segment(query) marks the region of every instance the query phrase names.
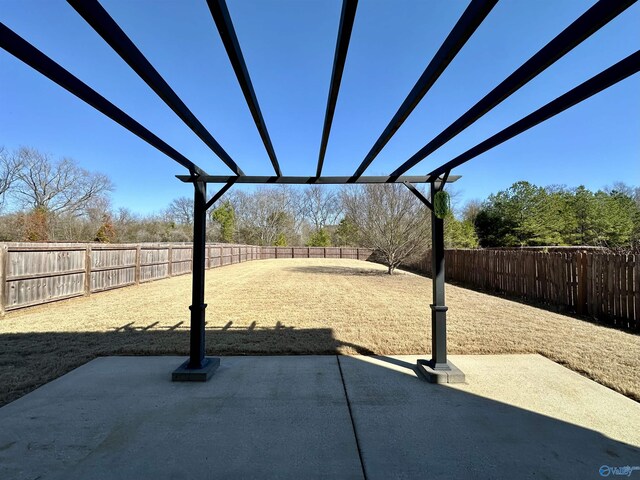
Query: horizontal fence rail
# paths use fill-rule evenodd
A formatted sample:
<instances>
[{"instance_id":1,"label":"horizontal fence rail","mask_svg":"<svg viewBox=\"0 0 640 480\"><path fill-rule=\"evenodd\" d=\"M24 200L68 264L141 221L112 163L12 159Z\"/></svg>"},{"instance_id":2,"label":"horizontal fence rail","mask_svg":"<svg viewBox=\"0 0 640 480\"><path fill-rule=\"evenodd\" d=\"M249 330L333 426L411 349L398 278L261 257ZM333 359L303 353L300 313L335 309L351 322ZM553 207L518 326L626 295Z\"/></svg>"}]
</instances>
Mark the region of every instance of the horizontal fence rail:
<instances>
[{"instance_id":1,"label":"horizontal fence rail","mask_svg":"<svg viewBox=\"0 0 640 480\"><path fill-rule=\"evenodd\" d=\"M640 254L615 254L592 250L572 250L547 252L524 250L472 250L453 249L445 251L445 278L476 289L498 293L528 301L539 302L560 307L568 311L588 316L625 329L640 330ZM431 275L431 258L429 253L417 261L411 262L406 266Z\"/></svg>"},{"instance_id":2,"label":"horizontal fence rail","mask_svg":"<svg viewBox=\"0 0 640 480\"><path fill-rule=\"evenodd\" d=\"M192 269L192 244L141 244L27 243L0 243L0 313L69 298L88 295L99 292L190 273ZM206 250L205 268L209 269L253 260L287 258L337 258L366 260L371 256L372 250L363 248L334 247L267 247L227 244L207 244Z\"/></svg>"}]
</instances>

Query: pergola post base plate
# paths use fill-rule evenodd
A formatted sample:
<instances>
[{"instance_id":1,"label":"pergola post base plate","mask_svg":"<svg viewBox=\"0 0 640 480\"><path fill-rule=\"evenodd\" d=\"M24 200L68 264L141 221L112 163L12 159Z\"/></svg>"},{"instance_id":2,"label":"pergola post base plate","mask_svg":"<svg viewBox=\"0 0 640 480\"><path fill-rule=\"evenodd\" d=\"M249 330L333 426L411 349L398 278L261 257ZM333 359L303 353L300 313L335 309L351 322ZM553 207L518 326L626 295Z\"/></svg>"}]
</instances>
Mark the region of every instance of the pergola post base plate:
<instances>
[{"instance_id":1,"label":"pergola post base plate","mask_svg":"<svg viewBox=\"0 0 640 480\"><path fill-rule=\"evenodd\" d=\"M213 374L220 364L220 359L213 357L204 357L201 368L193 369L195 368L189 368L189 360L186 360L182 365L172 372L172 381L177 382L206 382Z\"/></svg>"},{"instance_id":2,"label":"pergola post base plate","mask_svg":"<svg viewBox=\"0 0 640 480\"><path fill-rule=\"evenodd\" d=\"M456 383L465 383L465 375L462 371L449 361L445 364L439 365L434 365L432 361L428 360L418 360L417 365L417 369L428 382L437 384Z\"/></svg>"}]
</instances>

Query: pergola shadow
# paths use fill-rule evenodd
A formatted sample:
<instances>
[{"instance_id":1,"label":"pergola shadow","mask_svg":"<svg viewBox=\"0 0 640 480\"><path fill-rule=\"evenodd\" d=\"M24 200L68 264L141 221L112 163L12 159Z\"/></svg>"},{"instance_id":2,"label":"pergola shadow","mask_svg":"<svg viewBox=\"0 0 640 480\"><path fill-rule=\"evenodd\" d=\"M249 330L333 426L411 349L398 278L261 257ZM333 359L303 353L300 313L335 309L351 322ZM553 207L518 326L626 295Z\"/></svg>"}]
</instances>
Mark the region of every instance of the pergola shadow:
<instances>
[{"instance_id":1,"label":"pergola shadow","mask_svg":"<svg viewBox=\"0 0 640 480\"><path fill-rule=\"evenodd\" d=\"M236 328L232 325L206 330L210 354L222 355L222 363L210 382L204 384L172 383L167 368L178 358L148 355L188 354L188 331L180 327L163 331L129 323L114 332L48 333L2 335L0 342L14 352L27 342L38 347L27 357L40 359L43 352L62 361L69 351L99 357L0 409L0 478L17 478L16 471L30 479L46 473L64 479L99 478L98 471L120 478L168 478L169 471L201 478L203 474L220 477L281 476L285 478L403 478L597 478L601 466L636 465L640 460L639 446L610 438L597 431L545 413L548 399L555 398L556 392L540 389L546 375L558 375L554 369L525 385L501 379L501 388L530 389L530 405L518 406L465 391L465 386L434 385L423 381L415 370L415 356L335 356L345 344L366 355L368 350L336 339L331 329ZM611 391L605 413L615 425L628 422L638 405ZM478 371L468 367L478 382L496 380L479 373L499 356L478 357ZM563 398L566 403L559 410L584 407L578 393ZM191 448L176 451L174 438L191 438ZM567 380L576 382L574 390L579 393L581 382L590 382L567 371ZM584 418L603 412L596 405ZM309 342L313 342L313 355L307 355Z\"/></svg>"}]
</instances>

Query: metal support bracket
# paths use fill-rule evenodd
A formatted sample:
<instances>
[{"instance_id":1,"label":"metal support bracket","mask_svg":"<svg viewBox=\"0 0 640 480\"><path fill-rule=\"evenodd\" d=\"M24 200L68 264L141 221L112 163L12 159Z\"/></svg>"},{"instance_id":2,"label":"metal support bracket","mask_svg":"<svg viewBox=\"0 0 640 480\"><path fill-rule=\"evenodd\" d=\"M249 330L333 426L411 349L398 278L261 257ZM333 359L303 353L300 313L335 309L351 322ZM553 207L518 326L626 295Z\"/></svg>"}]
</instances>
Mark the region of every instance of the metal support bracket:
<instances>
[{"instance_id":1,"label":"metal support bracket","mask_svg":"<svg viewBox=\"0 0 640 480\"><path fill-rule=\"evenodd\" d=\"M207 210L218 200L226 193L235 182L237 180L233 179L225 184L206 204L205 206L205 210Z\"/></svg>"},{"instance_id":2,"label":"metal support bracket","mask_svg":"<svg viewBox=\"0 0 640 480\"><path fill-rule=\"evenodd\" d=\"M402 183L428 208L432 211L433 211L433 207L432 203L428 200L424 196L412 183L406 181Z\"/></svg>"},{"instance_id":3,"label":"metal support bracket","mask_svg":"<svg viewBox=\"0 0 640 480\"><path fill-rule=\"evenodd\" d=\"M438 191L442 191L447 182L450 172L450 170L447 170L444 174L444 175L440 181Z\"/></svg>"}]
</instances>

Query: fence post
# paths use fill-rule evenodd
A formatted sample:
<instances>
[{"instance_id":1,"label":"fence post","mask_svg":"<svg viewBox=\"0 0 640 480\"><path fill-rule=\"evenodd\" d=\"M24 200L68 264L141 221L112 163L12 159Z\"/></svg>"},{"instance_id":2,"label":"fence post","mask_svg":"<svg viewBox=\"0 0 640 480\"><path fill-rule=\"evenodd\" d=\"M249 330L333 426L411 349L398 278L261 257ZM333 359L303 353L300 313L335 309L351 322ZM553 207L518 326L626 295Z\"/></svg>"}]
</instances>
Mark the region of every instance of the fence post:
<instances>
[{"instance_id":1,"label":"fence post","mask_svg":"<svg viewBox=\"0 0 640 480\"><path fill-rule=\"evenodd\" d=\"M636 330L640 329L640 255L636 253L633 256L633 265L632 267L635 271L635 280L633 289L634 303L636 304L635 309L635 314L634 323Z\"/></svg>"},{"instance_id":2,"label":"fence post","mask_svg":"<svg viewBox=\"0 0 640 480\"><path fill-rule=\"evenodd\" d=\"M89 296L91 292L91 275L92 257L91 248L90 244L86 244L85 253L85 271L84 292L84 296Z\"/></svg>"},{"instance_id":3,"label":"fence post","mask_svg":"<svg viewBox=\"0 0 640 480\"><path fill-rule=\"evenodd\" d=\"M136 247L135 267L134 271L135 279L135 284L138 285L140 284L141 270L141 246L139 243Z\"/></svg>"},{"instance_id":4,"label":"fence post","mask_svg":"<svg viewBox=\"0 0 640 480\"><path fill-rule=\"evenodd\" d=\"M172 245L169 245L167 251L168 249L168 277L172 277L172 272L173 256L173 252Z\"/></svg>"},{"instance_id":5,"label":"fence post","mask_svg":"<svg viewBox=\"0 0 640 480\"><path fill-rule=\"evenodd\" d=\"M583 315L586 313L585 309L587 298L587 289L588 281L587 277L586 252L577 252L578 257L577 268L577 298L576 313Z\"/></svg>"},{"instance_id":6,"label":"fence post","mask_svg":"<svg viewBox=\"0 0 640 480\"><path fill-rule=\"evenodd\" d=\"M0 316L5 316L5 310L6 298L5 296L7 272L8 268L8 258L9 258L7 245L2 245L0 248Z\"/></svg>"}]
</instances>

